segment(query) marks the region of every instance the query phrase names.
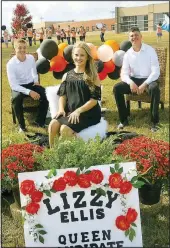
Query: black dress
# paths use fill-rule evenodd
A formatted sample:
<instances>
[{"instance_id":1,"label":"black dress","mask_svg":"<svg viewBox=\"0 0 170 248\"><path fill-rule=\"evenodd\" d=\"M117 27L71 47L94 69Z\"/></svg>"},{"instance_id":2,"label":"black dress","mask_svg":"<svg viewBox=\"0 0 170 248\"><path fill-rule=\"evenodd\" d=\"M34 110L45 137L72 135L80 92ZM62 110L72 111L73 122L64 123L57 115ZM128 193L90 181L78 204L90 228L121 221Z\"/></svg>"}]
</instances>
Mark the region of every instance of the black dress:
<instances>
[{"instance_id":1,"label":"black dress","mask_svg":"<svg viewBox=\"0 0 170 248\"><path fill-rule=\"evenodd\" d=\"M86 128L90 126L95 125L100 122L101 116L101 109L98 103L91 109L85 112L81 113L79 119L79 123L73 124L69 123L67 115L69 114L76 110L78 108L82 106L92 98L96 100L100 100L101 98L101 89L100 87L95 85L91 87L89 87L87 83L83 80L83 73L76 73L73 69L67 73L67 76L65 81L61 83L60 87L57 94L60 96L66 95L66 108L65 106L66 117L61 116L57 118L56 118L62 125L66 125L76 132L78 132L77 133Z\"/></svg>"}]
</instances>

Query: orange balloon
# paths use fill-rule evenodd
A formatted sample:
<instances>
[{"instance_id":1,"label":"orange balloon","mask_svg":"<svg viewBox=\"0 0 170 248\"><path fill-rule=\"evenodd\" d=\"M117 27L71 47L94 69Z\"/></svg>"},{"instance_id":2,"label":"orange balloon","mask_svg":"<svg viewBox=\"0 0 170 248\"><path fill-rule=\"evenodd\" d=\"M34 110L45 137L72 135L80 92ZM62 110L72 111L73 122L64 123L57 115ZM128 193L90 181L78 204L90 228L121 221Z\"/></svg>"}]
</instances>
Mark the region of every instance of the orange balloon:
<instances>
[{"instance_id":1,"label":"orange balloon","mask_svg":"<svg viewBox=\"0 0 170 248\"><path fill-rule=\"evenodd\" d=\"M58 54L56 55L64 57L63 56L63 54L64 48L68 46L68 44L66 43L60 43L58 46Z\"/></svg>"},{"instance_id":2,"label":"orange balloon","mask_svg":"<svg viewBox=\"0 0 170 248\"><path fill-rule=\"evenodd\" d=\"M110 73L114 71L115 69L115 65L111 59L110 61L106 62L104 62L104 68L107 73Z\"/></svg>"},{"instance_id":3,"label":"orange balloon","mask_svg":"<svg viewBox=\"0 0 170 248\"><path fill-rule=\"evenodd\" d=\"M94 60L99 60L97 53L98 46L95 46L91 48L91 54Z\"/></svg>"},{"instance_id":4,"label":"orange balloon","mask_svg":"<svg viewBox=\"0 0 170 248\"><path fill-rule=\"evenodd\" d=\"M108 45L112 48L114 52L118 50L119 50L119 44L114 40L108 40L103 44Z\"/></svg>"},{"instance_id":5,"label":"orange balloon","mask_svg":"<svg viewBox=\"0 0 170 248\"><path fill-rule=\"evenodd\" d=\"M58 55L54 57L50 60L50 70L52 70L56 72L60 72L64 70L66 67L67 63L65 59L61 56Z\"/></svg>"}]
</instances>

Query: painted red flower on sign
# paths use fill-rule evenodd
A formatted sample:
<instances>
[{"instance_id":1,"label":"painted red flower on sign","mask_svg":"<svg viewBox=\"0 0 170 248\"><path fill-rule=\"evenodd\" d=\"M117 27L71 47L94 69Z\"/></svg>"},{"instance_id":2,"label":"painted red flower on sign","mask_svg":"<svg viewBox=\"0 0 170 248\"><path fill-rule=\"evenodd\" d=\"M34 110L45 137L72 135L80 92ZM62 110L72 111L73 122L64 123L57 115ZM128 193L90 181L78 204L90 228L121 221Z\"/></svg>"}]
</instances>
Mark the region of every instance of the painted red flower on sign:
<instances>
[{"instance_id":1,"label":"painted red flower on sign","mask_svg":"<svg viewBox=\"0 0 170 248\"><path fill-rule=\"evenodd\" d=\"M126 216L127 221L129 224L133 223L136 219L138 215L138 214L135 209L129 208L127 213Z\"/></svg>"},{"instance_id":2,"label":"painted red flower on sign","mask_svg":"<svg viewBox=\"0 0 170 248\"><path fill-rule=\"evenodd\" d=\"M96 184L100 184L103 180L104 177L102 172L99 170L92 170L89 175L90 177L91 182L95 183Z\"/></svg>"},{"instance_id":3,"label":"painted red flower on sign","mask_svg":"<svg viewBox=\"0 0 170 248\"><path fill-rule=\"evenodd\" d=\"M90 178L89 174L82 174L78 176L78 185L82 188L87 188L91 186L90 179Z\"/></svg>"},{"instance_id":4,"label":"painted red flower on sign","mask_svg":"<svg viewBox=\"0 0 170 248\"><path fill-rule=\"evenodd\" d=\"M132 188L132 186L131 182L127 181L124 181L123 183L122 181L119 192L122 194L126 194L130 192Z\"/></svg>"},{"instance_id":5,"label":"painted red flower on sign","mask_svg":"<svg viewBox=\"0 0 170 248\"><path fill-rule=\"evenodd\" d=\"M113 173L113 174L109 176L109 186L112 188L120 188L120 187L122 183L122 176L118 173Z\"/></svg>"},{"instance_id":6,"label":"painted red flower on sign","mask_svg":"<svg viewBox=\"0 0 170 248\"><path fill-rule=\"evenodd\" d=\"M27 195L27 194L31 195L35 190L35 185L33 180L25 180L21 183L20 190L23 195Z\"/></svg>"},{"instance_id":7,"label":"painted red flower on sign","mask_svg":"<svg viewBox=\"0 0 170 248\"><path fill-rule=\"evenodd\" d=\"M38 211L40 207L40 205L38 203L32 202L28 204L25 208L26 212L30 214L36 214Z\"/></svg>"},{"instance_id":8,"label":"painted red flower on sign","mask_svg":"<svg viewBox=\"0 0 170 248\"><path fill-rule=\"evenodd\" d=\"M76 185L78 180L78 176L77 176L76 172L72 171L68 171L64 173L64 179L69 186L75 186Z\"/></svg>"},{"instance_id":9,"label":"painted red flower on sign","mask_svg":"<svg viewBox=\"0 0 170 248\"><path fill-rule=\"evenodd\" d=\"M126 216L120 215L122 216L118 216L116 219L115 223L117 228L123 231L127 230L128 228L129 230L130 225L127 221Z\"/></svg>"},{"instance_id":10,"label":"painted red flower on sign","mask_svg":"<svg viewBox=\"0 0 170 248\"><path fill-rule=\"evenodd\" d=\"M43 196L43 192L35 190L31 195L32 202L40 202Z\"/></svg>"},{"instance_id":11,"label":"painted red flower on sign","mask_svg":"<svg viewBox=\"0 0 170 248\"><path fill-rule=\"evenodd\" d=\"M63 177L60 178L54 181L52 188L53 189L56 191L63 191L66 187L66 182Z\"/></svg>"}]
</instances>

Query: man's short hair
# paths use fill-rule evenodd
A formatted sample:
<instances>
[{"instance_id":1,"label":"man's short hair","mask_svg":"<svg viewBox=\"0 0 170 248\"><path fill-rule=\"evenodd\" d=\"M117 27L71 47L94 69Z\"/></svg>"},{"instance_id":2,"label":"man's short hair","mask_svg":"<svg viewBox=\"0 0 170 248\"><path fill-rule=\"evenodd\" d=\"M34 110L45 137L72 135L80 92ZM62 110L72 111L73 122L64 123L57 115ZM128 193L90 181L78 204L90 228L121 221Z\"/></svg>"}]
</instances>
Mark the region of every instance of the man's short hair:
<instances>
[{"instance_id":1,"label":"man's short hair","mask_svg":"<svg viewBox=\"0 0 170 248\"><path fill-rule=\"evenodd\" d=\"M27 46L27 44L26 40L22 39L17 39L15 42L14 47L18 46L18 44L26 44Z\"/></svg>"},{"instance_id":2,"label":"man's short hair","mask_svg":"<svg viewBox=\"0 0 170 248\"><path fill-rule=\"evenodd\" d=\"M130 28L129 32L139 32L140 34L140 31L138 27L136 26L134 26Z\"/></svg>"}]
</instances>

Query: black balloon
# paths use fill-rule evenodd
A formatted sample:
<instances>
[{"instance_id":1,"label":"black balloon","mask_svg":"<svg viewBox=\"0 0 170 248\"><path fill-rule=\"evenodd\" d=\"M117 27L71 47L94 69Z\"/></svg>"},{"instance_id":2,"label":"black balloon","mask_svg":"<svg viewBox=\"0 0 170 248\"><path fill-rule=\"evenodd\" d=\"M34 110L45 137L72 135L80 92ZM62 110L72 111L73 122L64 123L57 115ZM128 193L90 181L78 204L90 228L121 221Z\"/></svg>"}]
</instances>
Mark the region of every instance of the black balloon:
<instances>
[{"instance_id":1,"label":"black balloon","mask_svg":"<svg viewBox=\"0 0 170 248\"><path fill-rule=\"evenodd\" d=\"M44 74L48 72L50 68L50 63L47 59L43 58L40 58L40 59L36 61L36 64L37 72L41 74Z\"/></svg>"},{"instance_id":2,"label":"black balloon","mask_svg":"<svg viewBox=\"0 0 170 248\"><path fill-rule=\"evenodd\" d=\"M67 72L75 68L75 65L72 63L69 64L68 63L64 71L65 72Z\"/></svg>"},{"instance_id":3,"label":"black balloon","mask_svg":"<svg viewBox=\"0 0 170 248\"><path fill-rule=\"evenodd\" d=\"M40 49L42 56L49 60L50 60L55 56L57 56L58 52L58 47L55 41L53 40L47 39L43 41L40 46Z\"/></svg>"},{"instance_id":4,"label":"black balloon","mask_svg":"<svg viewBox=\"0 0 170 248\"><path fill-rule=\"evenodd\" d=\"M4 25L2 25L1 28L1 30L4 30L2 31L6 30L6 26Z\"/></svg>"},{"instance_id":5,"label":"black balloon","mask_svg":"<svg viewBox=\"0 0 170 248\"><path fill-rule=\"evenodd\" d=\"M68 45L68 46L64 48L63 55L63 56L67 62L72 63L73 63L72 54L73 45Z\"/></svg>"},{"instance_id":6,"label":"black balloon","mask_svg":"<svg viewBox=\"0 0 170 248\"><path fill-rule=\"evenodd\" d=\"M64 73L62 72L64 71L58 72L53 71L53 75L55 79L62 79Z\"/></svg>"},{"instance_id":7,"label":"black balloon","mask_svg":"<svg viewBox=\"0 0 170 248\"><path fill-rule=\"evenodd\" d=\"M26 26L28 28L32 28L32 23L27 23Z\"/></svg>"},{"instance_id":8,"label":"black balloon","mask_svg":"<svg viewBox=\"0 0 170 248\"><path fill-rule=\"evenodd\" d=\"M108 72L108 77L111 79L115 80L120 78L120 67L115 66L115 70L113 72L109 73Z\"/></svg>"},{"instance_id":9,"label":"black balloon","mask_svg":"<svg viewBox=\"0 0 170 248\"><path fill-rule=\"evenodd\" d=\"M99 73L103 70L104 66L104 64L101 60L97 60L96 62L95 60L95 63L97 67L97 72Z\"/></svg>"},{"instance_id":10,"label":"black balloon","mask_svg":"<svg viewBox=\"0 0 170 248\"><path fill-rule=\"evenodd\" d=\"M131 48L132 45L130 41L125 41L121 42L120 46L120 50L122 50L126 52L129 48Z\"/></svg>"},{"instance_id":11,"label":"black balloon","mask_svg":"<svg viewBox=\"0 0 170 248\"><path fill-rule=\"evenodd\" d=\"M69 64L67 64L66 68L62 71L61 72L57 72L53 71L53 74L54 78L58 79L62 79L62 78L64 74L65 73L66 73L71 70L75 68L75 65L71 63Z\"/></svg>"}]
</instances>

